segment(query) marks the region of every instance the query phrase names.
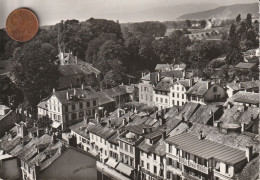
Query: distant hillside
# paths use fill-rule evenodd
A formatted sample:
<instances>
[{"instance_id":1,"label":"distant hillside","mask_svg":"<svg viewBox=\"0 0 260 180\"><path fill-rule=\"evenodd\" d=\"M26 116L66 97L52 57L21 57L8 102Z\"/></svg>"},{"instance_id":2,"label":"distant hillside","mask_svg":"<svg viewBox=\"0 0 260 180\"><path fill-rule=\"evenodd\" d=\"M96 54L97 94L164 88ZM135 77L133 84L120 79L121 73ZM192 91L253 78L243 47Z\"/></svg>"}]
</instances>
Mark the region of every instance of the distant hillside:
<instances>
[{"instance_id":1,"label":"distant hillside","mask_svg":"<svg viewBox=\"0 0 260 180\"><path fill-rule=\"evenodd\" d=\"M227 6L218 7L218 8L210 10L200 12L185 14L177 18L179 20L188 20L186 19L192 20L207 19L211 18L224 19L230 19L234 18L239 14L241 14L242 17L246 17L247 13L251 13L253 16L254 17L258 17L258 13L259 9L258 7L258 3L254 3L252 4L239 4Z\"/></svg>"}]
</instances>

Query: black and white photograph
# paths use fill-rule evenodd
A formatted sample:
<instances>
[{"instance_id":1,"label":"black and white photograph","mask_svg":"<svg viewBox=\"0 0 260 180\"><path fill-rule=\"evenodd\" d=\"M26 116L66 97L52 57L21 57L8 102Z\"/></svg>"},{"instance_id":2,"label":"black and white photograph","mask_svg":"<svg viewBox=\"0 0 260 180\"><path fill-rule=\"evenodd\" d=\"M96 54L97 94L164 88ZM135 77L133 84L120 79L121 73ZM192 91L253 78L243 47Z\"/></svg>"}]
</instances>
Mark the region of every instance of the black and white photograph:
<instances>
[{"instance_id":1,"label":"black and white photograph","mask_svg":"<svg viewBox=\"0 0 260 180\"><path fill-rule=\"evenodd\" d=\"M260 109L259 50L259 1L255 0L0 0L0 180L260 180L259 173L260 126L259 121Z\"/></svg>"}]
</instances>

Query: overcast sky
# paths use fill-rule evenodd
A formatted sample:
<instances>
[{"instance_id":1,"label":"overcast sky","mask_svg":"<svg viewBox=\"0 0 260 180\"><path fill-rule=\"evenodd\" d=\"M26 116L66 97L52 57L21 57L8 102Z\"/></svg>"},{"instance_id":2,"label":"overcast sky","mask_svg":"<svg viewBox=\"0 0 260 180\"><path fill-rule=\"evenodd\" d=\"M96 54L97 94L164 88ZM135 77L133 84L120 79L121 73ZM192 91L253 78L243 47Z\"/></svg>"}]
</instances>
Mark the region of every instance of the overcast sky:
<instances>
[{"instance_id":1,"label":"overcast sky","mask_svg":"<svg viewBox=\"0 0 260 180\"><path fill-rule=\"evenodd\" d=\"M163 17L162 14L163 8L171 6L175 6L183 4L206 4L212 4L207 7L215 7L233 4L250 3L255 3L259 1L255 0L0 0L0 28L5 27L5 22L7 17L10 12L17 8L22 7L27 7L32 9L37 15L40 21L40 25L47 25L54 24L62 20L72 19L85 20L91 17L98 18L104 18L108 19L117 20L117 19L121 22L129 22L149 20L157 20L164 21L169 19ZM180 12L174 15L177 16L181 16ZM151 17L150 15L152 10L155 10ZM201 9L196 10L201 12ZM160 8L157 12L156 9ZM151 11L148 14L147 11ZM158 13L158 17L156 17L157 13ZM162 16L159 16L160 12Z\"/></svg>"}]
</instances>

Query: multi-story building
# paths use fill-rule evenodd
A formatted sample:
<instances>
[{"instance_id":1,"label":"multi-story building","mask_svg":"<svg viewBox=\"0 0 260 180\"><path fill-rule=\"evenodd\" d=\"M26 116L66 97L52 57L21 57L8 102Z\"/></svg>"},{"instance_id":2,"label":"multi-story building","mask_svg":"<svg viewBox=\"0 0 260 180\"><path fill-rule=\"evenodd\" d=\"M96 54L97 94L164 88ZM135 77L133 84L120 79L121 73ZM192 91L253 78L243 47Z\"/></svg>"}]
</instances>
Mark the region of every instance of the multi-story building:
<instances>
[{"instance_id":1,"label":"multi-story building","mask_svg":"<svg viewBox=\"0 0 260 180\"><path fill-rule=\"evenodd\" d=\"M204 105L207 103L221 101L225 100L226 96L226 92L225 91L221 86L216 83L213 83L209 81L198 81L195 85L190 88L189 89L186 93L187 95L187 100L191 102L199 103Z\"/></svg>"},{"instance_id":2,"label":"multi-story building","mask_svg":"<svg viewBox=\"0 0 260 180\"><path fill-rule=\"evenodd\" d=\"M249 81L237 83L228 83L227 86L227 93L228 97L232 97L235 94L240 91L244 91L249 92L259 93L260 80L255 80L253 81Z\"/></svg>"},{"instance_id":3,"label":"multi-story building","mask_svg":"<svg viewBox=\"0 0 260 180\"><path fill-rule=\"evenodd\" d=\"M149 106L157 106L155 105L154 96L154 92L153 90L161 80L165 77L173 78L174 79L181 78L185 77L185 72L184 72L177 70L175 71L171 71L155 72L147 74L142 74L141 83L139 83L139 102L142 103L143 103ZM168 104L169 102L165 103Z\"/></svg>"},{"instance_id":4,"label":"multi-story building","mask_svg":"<svg viewBox=\"0 0 260 180\"><path fill-rule=\"evenodd\" d=\"M93 87L98 87L99 85L101 72L97 69L93 67L93 65L83 61L72 54L72 52L68 53L60 52L58 56L59 58L58 60L60 65L58 66L58 70L60 74L59 80L58 83L58 89L65 89L75 87L80 87L82 83L84 83Z\"/></svg>"},{"instance_id":5,"label":"multi-story building","mask_svg":"<svg viewBox=\"0 0 260 180\"><path fill-rule=\"evenodd\" d=\"M175 106L173 105L179 106L183 106L187 101L187 97L186 93L190 87L194 85L194 83L193 79L183 79L179 80L179 79L175 82L174 82L170 88L170 94L169 92L170 100L170 106Z\"/></svg>"},{"instance_id":6,"label":"multi-story building","mask_svg":"<svg viewBox=\"0 0 260 180\"><path fill-rule=\"evenodd\" d=\"M220 180L218 179L229 180L234 179L235 174L240 171L251 157L252 155L252 148L250 147L246 152L207 140L204 140L202 134L198 137L187 133L183 133L175 136L170 137L166 139L166 151L167 173L167 179L176 179L180 180L185 179L209 179Z\"/></svg>"},{"instance_id":7,"label":"multi-story building","mask_svg":"<svg viewBox=\"0 0 260 180\"><path fill-rule=\"evenodd\" d=\"M154 105L160 109L160 110L162 109L169 108L171 106L170 99L170 90L174 83L174 78L170 77L165 77L158 83L154 89Z\"/></svg>"},{"instance_id":8,"label":"multi-story building","mask_svg":"<svg viewBox=\"0 0 260 180\"><path fill-rule=\"evenodd\" d=\"M77 88L61 91L54 91L51 96L45 99L39 103L38 108L38 116L45 116L47 112L48 117L53 121L52 128L59 128L60 125L62 131L66 130L70 126L78 122L82 121L85 115L90 116L94 116L96 111L98 108L98 98L94 90L90 87L86 87L82 86L82 88ZM47 107L47 111L46 110Z\"/></svg>"}]
</instances>

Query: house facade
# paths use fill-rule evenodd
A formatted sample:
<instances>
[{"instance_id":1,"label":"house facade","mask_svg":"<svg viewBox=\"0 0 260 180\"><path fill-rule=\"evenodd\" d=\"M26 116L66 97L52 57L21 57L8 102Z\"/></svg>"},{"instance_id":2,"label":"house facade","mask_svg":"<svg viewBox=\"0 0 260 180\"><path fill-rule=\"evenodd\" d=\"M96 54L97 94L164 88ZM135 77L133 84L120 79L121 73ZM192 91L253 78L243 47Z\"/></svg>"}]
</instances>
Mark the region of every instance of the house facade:
<instances>
[{"instance_id":1,"label":"house facade","mask_svg":"<svg viewBox=\"0 0 260 180\"><path fill-rule=\"evenodd\" d=\"M38 116L45 116L47 111L48 116L53 122L52 126L58 129L61 125L61 130L66 130L70 126L78 122L82 121L85 115L93 117L98 109L98 98L95 93L95 91L91 88L82 86L82 88L76 88L68 90L62 91L54 91L50 97L45 99L44 102L48 108L42 108L42 101L38 106Z\"/></svg>"}]
</instances>

